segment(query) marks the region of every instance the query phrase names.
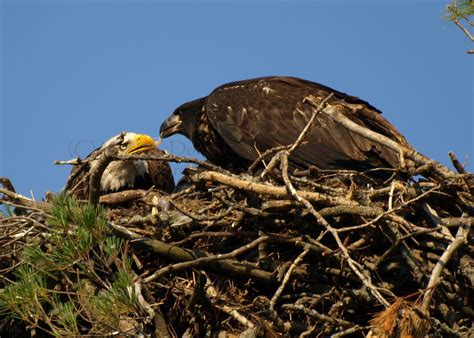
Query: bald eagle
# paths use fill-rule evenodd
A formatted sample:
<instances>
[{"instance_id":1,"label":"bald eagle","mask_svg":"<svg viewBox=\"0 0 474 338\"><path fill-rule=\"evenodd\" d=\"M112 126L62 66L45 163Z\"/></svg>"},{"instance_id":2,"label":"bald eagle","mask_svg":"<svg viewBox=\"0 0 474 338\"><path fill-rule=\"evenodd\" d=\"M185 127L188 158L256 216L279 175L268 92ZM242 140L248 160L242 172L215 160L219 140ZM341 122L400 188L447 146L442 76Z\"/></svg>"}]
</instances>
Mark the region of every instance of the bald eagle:
<instances>
[{"instance_id":1,"label":"bald eagle","mask_svg":"<svg viewBox=\"0 0 474 338\"><path fill-rule=\"evenodd\" d=\"M342 113L354 122L392 139L403 145L408 146L406 139L396 130L394 126L382 117L380 111L365 101L314 82L292 77L278 77L274 76L245 80L222 85L213 90L208 96L182 104L173 113L160 127L160 136L165 138L177 133L182 134L191 140L196 150L200 152L211 162L227 169L235 171L243 171L265 151L274 147L290 145L295 142L316 109L304 101L310 95L320 102L330 94L334 93L328 104ZM323 113L319 113L301 145L291 154L290 161L294 166L307 168L313 166L322 169L349 169L362 171L378 167L395 168L399 166L399 153L348 130ZM351 105L358 108L351 110Z\"/></svg>"},{"instance_id":2,"label":"bald eagle","mask_svg":"<svg viewBox=\"0 0 474 338\"><path fill-rule=\"evenodd\" d=\"M166 161L158 160L134 160L132 161L113 161L107 166L102 175L100 183L101 194L129 189L148 189L154 186L155 188L169 193L173 191L175 185L172 173L169 165ZM120 135L116 135L104 143L101 147L89 154L84 163L76 165L72 168L65 190L78 199L87 199L89 194L89 174L91 169L98 165L98 161L95 158L102 150L109 146L118 142L119 149L117 154L122 155L144 154L153 155L161 155L165 152L156 148L155 141L148 135L127 132Z\"/></svg>"}]
</instances>

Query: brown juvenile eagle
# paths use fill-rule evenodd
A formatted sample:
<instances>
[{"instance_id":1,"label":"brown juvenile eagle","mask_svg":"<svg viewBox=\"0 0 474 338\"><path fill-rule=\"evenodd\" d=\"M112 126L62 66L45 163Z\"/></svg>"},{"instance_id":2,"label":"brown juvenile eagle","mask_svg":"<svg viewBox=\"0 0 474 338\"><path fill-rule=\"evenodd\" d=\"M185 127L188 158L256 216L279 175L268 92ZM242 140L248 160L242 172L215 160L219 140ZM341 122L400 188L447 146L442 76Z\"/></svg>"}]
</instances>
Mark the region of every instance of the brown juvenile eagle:
<instances>
[{"instance_id":1,"label":"brown juvenile eagle","mask_svg":"<svg viewBox=\"0 0 474 338\"><path fill-rule=\"evenodd\" d=\"M101 194L129 189L148 189L154 186L155 188L169 193L173 191L175 185L172 173L168 162L160 160L135 160L131 161L113 161L107 166L102 175L100 183ZM118 142L118 155L146 154L151 155L161 155L165 152L156 148L155 141L147 135L128 132L115 136L108 140L98 149L89 154L84 164L74 165L65 188L72 195L79 199L87 199L89 194L89 171L99 163L95 158L102 150L109 146Z\"/></svg>"},{"instance_id":2,"label":"brown juvenile eagle","mask_svg":"<svg viewBox=\"0 0 474 338\"><path fill-rule=\"evenodd\" d=\"M160 127L160 136L165 138L177 133L183 134L191 140L196 150L202 153L210 162L231 170L246 170L264 151L274 147L290 145L295 142L316 108L304 101L310 95L320 102L330 94L334 93L328 104L342 113L354 122L386 136L400 144L408 146L406 139L396 130L394 126L382 117L380 111L365 101L311 81L290 77L278 77L274 76L246 80L225 84L216 88L208 96L180 105ZM361 171L377 167L395 168L399 166L399 153L348 130L331 119L327 114L319 113L301 145L292 153L290 160L295 167L315 166L321 169L351 169Z\"/></svg>"}]
</instances>

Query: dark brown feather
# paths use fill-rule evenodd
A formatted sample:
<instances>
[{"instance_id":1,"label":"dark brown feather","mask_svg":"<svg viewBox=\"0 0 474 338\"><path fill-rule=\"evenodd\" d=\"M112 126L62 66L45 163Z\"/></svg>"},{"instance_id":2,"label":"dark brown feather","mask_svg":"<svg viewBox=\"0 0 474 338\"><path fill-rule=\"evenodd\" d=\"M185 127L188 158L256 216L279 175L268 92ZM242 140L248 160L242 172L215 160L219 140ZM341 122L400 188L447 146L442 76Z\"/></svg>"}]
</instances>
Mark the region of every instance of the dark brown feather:
<instances>
[{"instance_id":1,"label":"dark brown feather","mask_svg":"<svg viewBox=\"0 0 474 338\"><path fill-rule=\"evenodd\" d=\"M170 167L169 162L160 160L147 160L148 166L148 174L150 178L150 181L146 182L147 187L143 187L143 189L148 189L152 185L157 189L169 193L174 192L175 184L171 168ZM144 154L149 155L157 156L164 155L164 151L158 149L154 149Z\"/></svg>"}]
</instances>

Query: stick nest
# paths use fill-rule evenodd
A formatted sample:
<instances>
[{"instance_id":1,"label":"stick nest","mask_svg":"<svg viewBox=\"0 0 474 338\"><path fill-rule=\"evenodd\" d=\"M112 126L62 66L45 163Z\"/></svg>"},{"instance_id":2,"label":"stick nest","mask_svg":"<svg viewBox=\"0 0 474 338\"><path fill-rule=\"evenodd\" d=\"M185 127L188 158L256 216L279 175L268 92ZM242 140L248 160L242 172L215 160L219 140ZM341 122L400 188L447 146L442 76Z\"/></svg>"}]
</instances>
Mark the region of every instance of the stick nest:
<instances>
[{"instance_id":1,"label":"stick nest","mask_svg":"<svg viewBox=\"0 0 474 338\"><path fill-rule=\"evenodd\" d=\"M114 334L118 335L254 337L345 335L379 337L466 336L472 334L474 265L471 225L473 218L472 175L464 173L441 177L424 172L425 179L398 179L396 175L385 181L375 181L365 174L343 171L290 171L283 155L280 168L263 177L256 175L234 175L221 170L190 169L186 174L186 185L182 191L169 196L158 191L130 191L100 196L106 211L96 211L88 222L84 221L85 204L73 201L59 203L53 198L45 202L36 202L18 195L4 179L1 203L16 208L14 212L0 217L0 270L0 335L29 330L39 335ZM46 268L42 259L79 233L83 222L92 234L91 245L59 267L51 263ZM31 269L29 278L44 278L30 302L8 301L7 292L20 292L17 286L24 282L19 269L26 266ZM122 281L129 295L130 304L118 296L107 304L104 296L119 292ZM61 207L65 207L63 228L55 226ZM71 324L57 312L69 310L75 322ZM115 254L105 248L112 239L118 239ZM98 225L92 220L103 219L104 230L96 231ZM105 311L98 311L104 304L110 307Z\"/></svg>"}]
</instances>

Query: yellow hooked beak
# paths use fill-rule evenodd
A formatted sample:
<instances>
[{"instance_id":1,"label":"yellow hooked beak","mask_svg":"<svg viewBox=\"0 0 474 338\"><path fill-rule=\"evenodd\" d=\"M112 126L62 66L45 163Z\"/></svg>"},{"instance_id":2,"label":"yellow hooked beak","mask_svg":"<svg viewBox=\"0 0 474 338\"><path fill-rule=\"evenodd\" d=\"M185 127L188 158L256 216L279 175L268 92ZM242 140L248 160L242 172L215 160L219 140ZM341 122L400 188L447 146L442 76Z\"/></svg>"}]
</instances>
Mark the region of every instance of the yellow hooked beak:
<instances>
[{"instance_id":1,"label":"yellow hooked beak","mask_svg":"<svg viewBox=\"0 0 474 338\"><path fill-rule=\"evenodd\" d=\"M154 149L156 148L155 142L151 137L145 134L136 134L131 140L127 147L126 151L124 152L128 155L137 154L146 151Z\"/></svg>"}]
</instances>

